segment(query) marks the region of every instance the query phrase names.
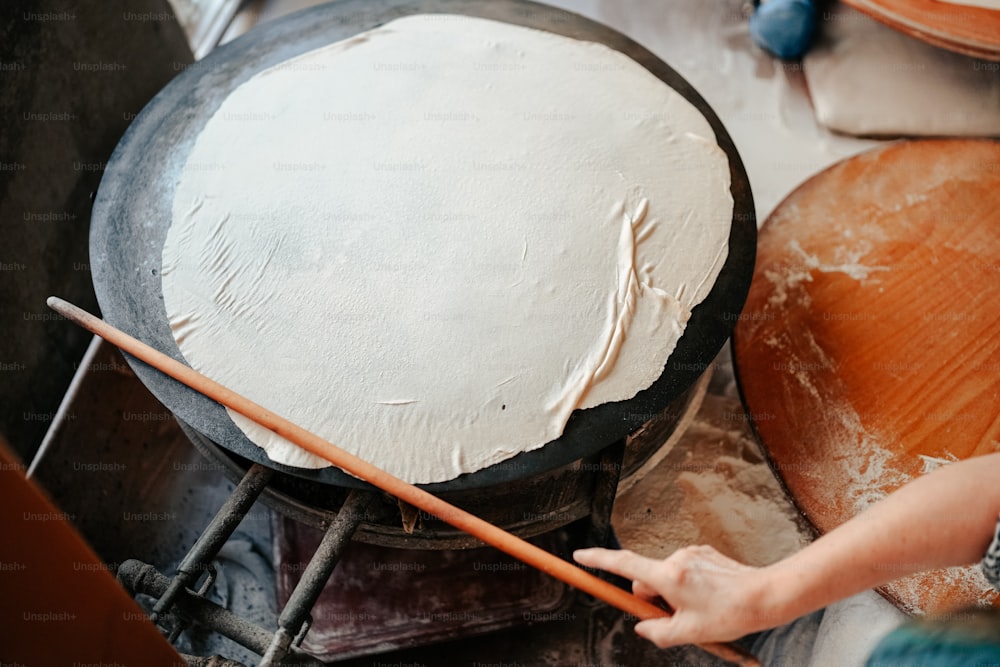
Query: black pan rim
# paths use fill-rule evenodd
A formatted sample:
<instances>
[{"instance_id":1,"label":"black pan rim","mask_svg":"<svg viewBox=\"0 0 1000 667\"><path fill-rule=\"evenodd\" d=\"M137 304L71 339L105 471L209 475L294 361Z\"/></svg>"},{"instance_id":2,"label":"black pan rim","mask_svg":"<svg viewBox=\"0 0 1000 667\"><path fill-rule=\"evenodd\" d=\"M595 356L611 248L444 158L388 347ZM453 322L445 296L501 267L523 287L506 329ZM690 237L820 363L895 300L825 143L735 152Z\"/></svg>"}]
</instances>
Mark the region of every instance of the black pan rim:
<instances>
[{"instance_id":1,"label":"black pan rim","mask_svg":"<svg viewBox=\"0 0 1000 667\"><path fill-rule=\"evenodd\" d=\"M376 27L401 16L420 13L452 13L493 19L605 44L629 56L691 102L707 119L729 161L734 205L727 261L707 298L693 310L688 325L659 379L631 399L574 412L560 438L489 467L442 482L417 485L433 492L454 491L510 482L571 463L616 442L655 417L705 372L730 336L747 297L756 253L756 221L749 181L736 148L718 117L692 86L664 62L637 43L606 26L563 10L522 0L344 0L299 11L264 25L216 50L184 70L152 99L129 127L109 161L93 206L90 241L93 282L104 319L183 362L166 320L159 280L160 258L176 182L171 182L171 170L182 164L196 135L226 94L255 73L313 49ZM289 467L273 462L236 427L221 406L131 357L126 357L138 378L167 408L222 447L251 460L292 475L331 485L365 488L369 485L333 467L316 470Z\"/></svg>"}]
</instances>

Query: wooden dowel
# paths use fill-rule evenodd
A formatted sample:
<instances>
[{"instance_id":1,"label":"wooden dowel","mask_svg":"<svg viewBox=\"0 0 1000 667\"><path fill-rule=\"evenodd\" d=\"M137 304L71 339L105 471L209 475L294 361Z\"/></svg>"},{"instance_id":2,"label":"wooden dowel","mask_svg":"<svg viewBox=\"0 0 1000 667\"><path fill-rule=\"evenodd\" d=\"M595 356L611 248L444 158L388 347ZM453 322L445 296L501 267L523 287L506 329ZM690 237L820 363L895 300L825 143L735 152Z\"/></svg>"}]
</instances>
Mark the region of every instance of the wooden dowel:
<instances>
[{"instance_id":1,"label":"wooden dowel","mask_svg":"<svg viewBox=\"0 0 1000 667\"><path fill-rule=\"evenodd\" d=\"M613 585L560 558L397 477L330 443L203 375L195 370L121 331L91 314L53 295L46 302L51 309L85 329L101 337L122 350L219 403L230 408L334 465L520 560L623 611L643 620L670 616L668 612ZM753 656L733 645L712 643L698 646L725 660L741 665L759 667L759 663Z\"/></svg>"}]
</instances>

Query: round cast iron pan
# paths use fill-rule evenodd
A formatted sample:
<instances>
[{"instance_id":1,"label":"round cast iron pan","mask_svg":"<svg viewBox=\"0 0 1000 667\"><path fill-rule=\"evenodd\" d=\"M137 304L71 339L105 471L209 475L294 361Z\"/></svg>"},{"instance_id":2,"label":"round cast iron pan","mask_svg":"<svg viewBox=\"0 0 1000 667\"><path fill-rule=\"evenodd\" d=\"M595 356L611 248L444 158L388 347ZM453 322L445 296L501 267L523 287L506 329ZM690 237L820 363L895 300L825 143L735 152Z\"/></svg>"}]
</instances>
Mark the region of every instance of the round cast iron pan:
<instances>
[{"instance_id":1,"label":"round cast iron pan","mask_svg":"<svg viewBox=\"0 0 1000 667\"><path fill-rule=\"evenodd\" d=\"M554 469L593 453L636 430L679 396L706 369L729 336L744 303L752 274L756 247L756 224L749 182L736 149L716 115L688 83L649 51L613 30L572 13L518 0L344 0L298 12L257 28L180 72L145 108L127 130L109 161L94 204L90 242L92 275L103 317L110 323L183 362L168 325L160 286L161 252L170 223L173 196L182 168L199 132L230 92L257 72L314 49L376 27L398 17L419 13L454 13L493 19L605 44L631 57L690 101L707 118L730 162L734 210L727 260L711 293L694 311L685 332L659 380L632 399L573 413L561 438L493 466L452 480L422 486L433 492L489 487ZM333 467L317 470L292 468L274 463L237 428L220 405L130 357L129 362L144 385L178 417L221 446L248 459L306 479L339 486L366 487L364 483Z\"/></svg>"}]
</instances>

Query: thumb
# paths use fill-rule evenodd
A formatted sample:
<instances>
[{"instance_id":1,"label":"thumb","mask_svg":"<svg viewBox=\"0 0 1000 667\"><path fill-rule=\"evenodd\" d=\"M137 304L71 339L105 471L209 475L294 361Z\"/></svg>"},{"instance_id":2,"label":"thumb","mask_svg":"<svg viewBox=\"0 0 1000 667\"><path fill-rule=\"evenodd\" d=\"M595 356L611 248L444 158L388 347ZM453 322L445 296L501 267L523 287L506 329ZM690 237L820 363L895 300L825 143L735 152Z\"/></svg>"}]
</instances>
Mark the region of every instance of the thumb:
<instances>
[{"instance_id":1,"label":"thumb","mask_svg":"<svg viewBox=\"0 0 1000 667\"><path fill-rule=\"evenodd\" d=\"M634 631L638 636L651 642L659 648L665 648L682 644L691 643L678 636L676 615L674 616L641 621L635 625Z\"/></svg>"}]
</instances>

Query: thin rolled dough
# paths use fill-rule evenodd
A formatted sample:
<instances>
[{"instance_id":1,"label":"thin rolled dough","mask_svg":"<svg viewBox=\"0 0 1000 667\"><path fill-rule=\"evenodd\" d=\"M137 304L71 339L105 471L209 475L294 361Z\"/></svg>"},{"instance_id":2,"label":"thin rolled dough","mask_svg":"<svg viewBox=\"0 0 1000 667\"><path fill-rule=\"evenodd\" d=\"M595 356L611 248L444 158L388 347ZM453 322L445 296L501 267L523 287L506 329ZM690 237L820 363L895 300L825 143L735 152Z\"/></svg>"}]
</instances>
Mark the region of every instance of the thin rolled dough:
<instances>
[{"instance_id":1,"label":"thin rolled dough","mask_svg":"<svg viewBox=\"0 0 1000 667\"><path fill-rule=\"evenodd\" d=\"M705 119L691 104L631 59L601 45L483 19L419 14L315 51L258 74L228 96L197 138L176 190L172 220L163 252L162 287L169 321L181 352L193 367L393 474L415 483L441 482L536 448L560 436L572 410L630 398L660 376L694 306L708 294L725 260L732 213L727 160ZM276 462L318 468L328 464L233 412L235 423Z\"/></svg>"}]
</instances>

